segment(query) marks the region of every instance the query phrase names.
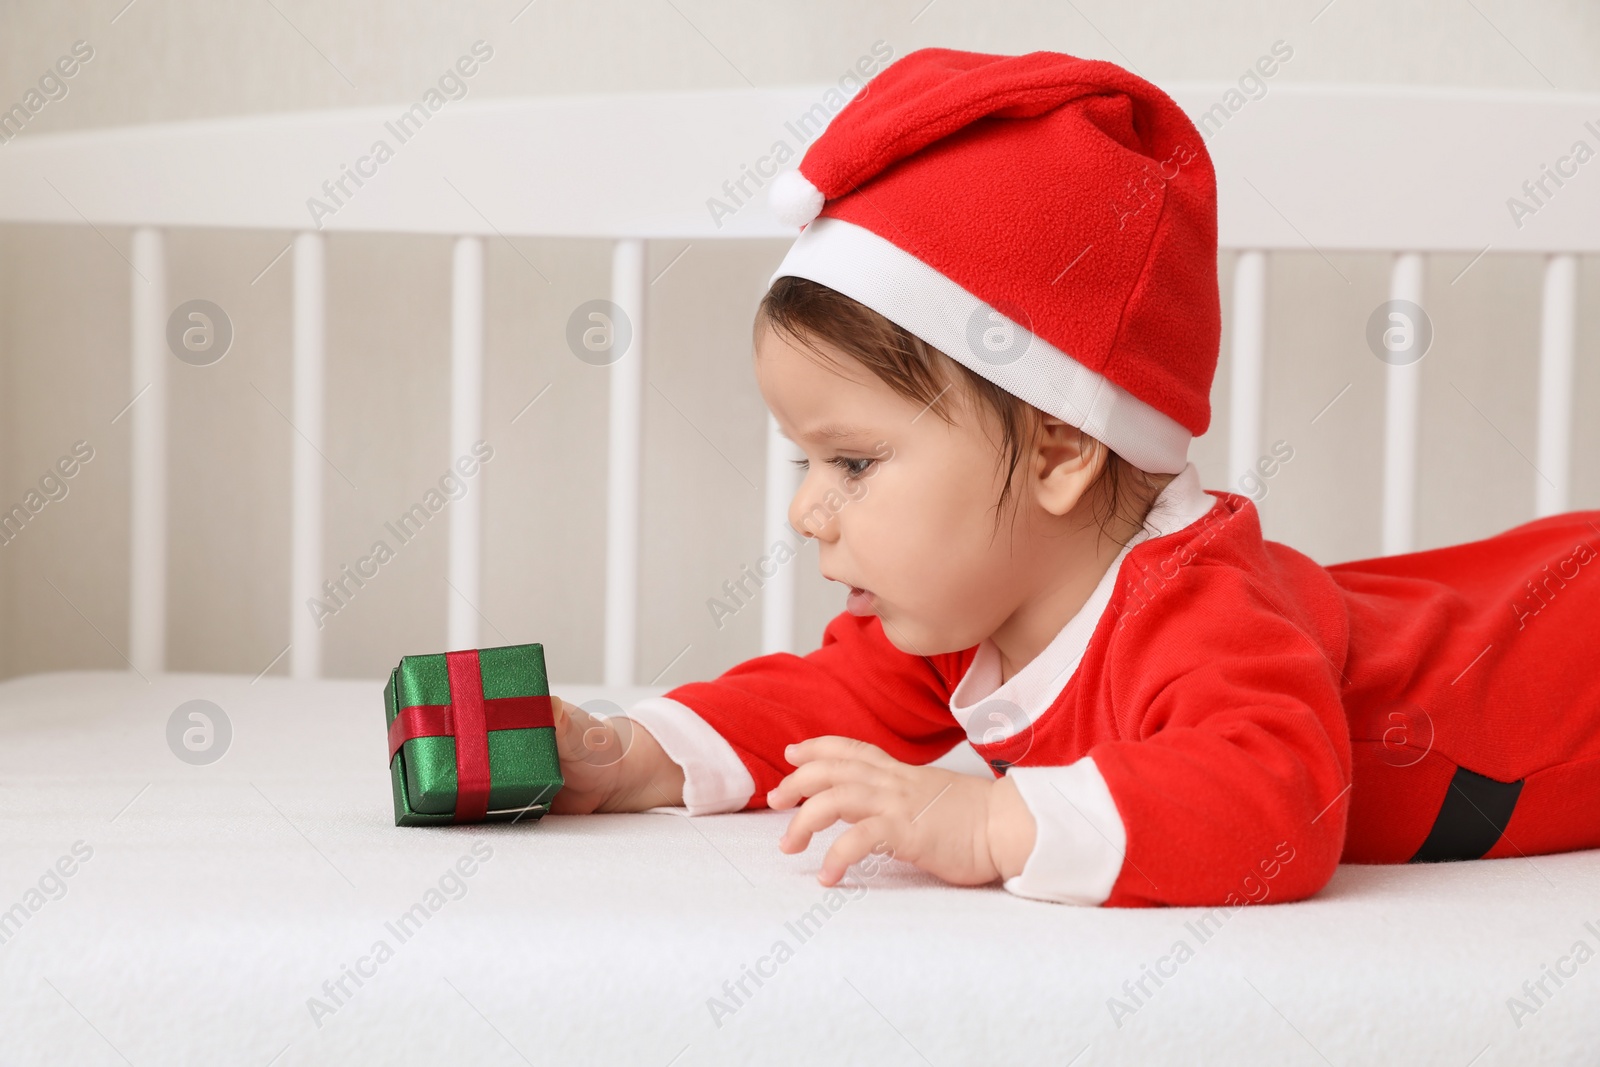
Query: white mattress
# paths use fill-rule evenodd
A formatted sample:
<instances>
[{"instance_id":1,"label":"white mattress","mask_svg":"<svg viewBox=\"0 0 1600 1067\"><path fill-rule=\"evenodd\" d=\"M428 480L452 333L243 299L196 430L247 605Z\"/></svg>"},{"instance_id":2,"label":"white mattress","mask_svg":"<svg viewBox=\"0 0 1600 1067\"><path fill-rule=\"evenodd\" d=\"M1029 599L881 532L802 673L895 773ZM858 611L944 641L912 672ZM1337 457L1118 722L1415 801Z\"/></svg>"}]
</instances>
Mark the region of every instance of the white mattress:
<instances>
[{"instance_id":1,"label":"white mattress","mask_svg":"<svg viewBox=\"0 0 1600 1067\"><path fill-rule=\"evenodd\" d=\"M1600 1055L1600 962L1586 958L1537 1006L1521 989L1582 942L1600 951L1600 853L1387 868L1348 866L1312 901L1215 913L1208 940L1193 933L1201 909L1084 909L1017 899L999 888L951 889L898 861L829 904L814 875L827 835L803 856L783 856L774 843L788 816L763 812L688 819L675 813L549 818L535 825L425 829L392 826L379 682L296 682L221 676L81 672L30 676L0 684L0 909L11 908L79 840L93 853L0 947L0 1060L7 1064L644 1063L1154 1063L1594 1063ZM209 767L181 763L166 746L166 722L177 704L201 697L222 706L234 727L230 750ZM493 853L403 944L388 928L477 843ZM336 1006L322 989L384 939L394 951L346 999ZM1183 940L1193 956L1161 965L1171 975L1139 1006L1123 990ZM723 988L758 966L769 975L736 1001ZM315 996L337 1010L315 1022L307 1000ZM821 903L806 938L791 926ZM556 686L567 699L585 700L596 690ZM1537 1008L1514 1019L1509 997ZM1111 997L1136 1009L1114 1020ZM733 1010L713 1018L711 997Z\"/></svg>"}]
</instances>

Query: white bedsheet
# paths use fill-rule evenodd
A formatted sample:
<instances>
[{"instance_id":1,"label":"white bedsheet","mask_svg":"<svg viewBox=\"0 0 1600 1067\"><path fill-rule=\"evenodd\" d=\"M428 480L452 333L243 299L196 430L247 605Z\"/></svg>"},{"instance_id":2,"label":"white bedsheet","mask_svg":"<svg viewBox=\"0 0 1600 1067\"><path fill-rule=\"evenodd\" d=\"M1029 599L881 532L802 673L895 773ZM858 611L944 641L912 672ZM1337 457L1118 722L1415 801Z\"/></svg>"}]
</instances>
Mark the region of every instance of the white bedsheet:
<instances>
[{"instance_id":1,"label":"white bedsheet","mask_svg":"<svg viewBox=\"0 0 1600 1067\"><path fill-rule=\"evenodd\" d=\"M897 861L834 902L814 879L825 838L799 857L775 848L786 814L553 816L536 825L419 829L392 826L379 681L299 683L269 678L81 672L30 676L0 684L0 910L21 903L77 841L93 853L0 945L0 1062L97 1064L592 1063L1158 1063L1593 1063L1600 1058L1600 959L1567 957L1578 940L1600 951L1600 852L1429 866L1346 868L1311 902L1215 913L1209 938L1194 933L1201 909L1084 909L1022 900L998 888L952 889ZM181 763L166 746L166 720L180 703L202 697L224 708L234 729L228 754L208 767ZM385 925L419 902L475 843L493 853L404 943ZM338 1004L323 990L383 940L393 957L360 965L372 975ZM1157 964L1170 974L1137 1001L1123 989ZM1536 1005L1522 985L1543 978L1549 996ZM567 699L587 700L595 690L556 686ZM314 1020L310 997L336 1009ZM1160 961L1182 940L1193 954ZM1510 997L1535 1009L1513 1018ZM1543 968L1571 971L1558 987Z\"/></svg>"}]
</instances>

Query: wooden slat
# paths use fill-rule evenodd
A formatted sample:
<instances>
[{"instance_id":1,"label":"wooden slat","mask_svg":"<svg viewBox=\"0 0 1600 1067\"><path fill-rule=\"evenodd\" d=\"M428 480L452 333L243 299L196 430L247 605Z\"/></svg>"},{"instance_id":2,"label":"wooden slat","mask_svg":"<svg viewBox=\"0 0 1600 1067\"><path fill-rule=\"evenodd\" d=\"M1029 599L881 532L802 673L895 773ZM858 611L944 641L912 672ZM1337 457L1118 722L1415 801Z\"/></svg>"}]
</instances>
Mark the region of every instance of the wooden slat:
<instances>
[{"instance_id":1,"label":"wooden slat","mask_svg":"<svg viewBox=\"0 0 1600 1067\"><path fill-rule=\"evenodd\" d=\"M1546 263L1542 296L1536 497L1536 515L1540 517L1561 513L1569 507L1574 373L1574 349L1577 307L1577 259L1571 254L1550 256Z\"/></svg>"},{"instance_id":2,"label":"wooden slat","mask_svg":"<svg viewBox=\"0 0 1600 1067\"><path fill-rule=\"evenodd\" d=\"M297 679L316 679L322 671L322 632L307 602L322 599L322 565L324 460L319 452L323 441L325 380L325 249L323 235L304 231L295 237L293 253L292 369L292 435L290 608L291 616L290 675Z\"/></svg>"},{"instance_id":3,"label":"wooden slat","mask_svg":"<svg viewBox=\"0 0 1600 1067\"><path fill-rule=\"evenodd\" d=\"M137 397L129 410L132 458L131 469L129 660L137 670L146 675L166 669L167 495L167 420L166 347L167 290L163 232L156 228L140 227L132 234L131 317L132 391Z\"/></svg>"},{"instance_id":4,"label":"wooden slat","mask_svg":"<svg viewBox=\"0 0 1600 1067\"><path fill-rule=\"evenodd\" d=\"M483 239L469 236L457 238L453 249L451 360L452 370L450 464L471 455L472 445L483 436L485 272ZM479 647L479 604L481 600L482 486L483 474L471 479L462 479L467 485L467 493L450 505L448 579L447 641L450 649L469 649Z\"/></svg>"},{"instance_id":5,"label":"wooden slat","mask_svg":"<svg viewBox=\"0 0 1600 1067\"><path fill-rule=\"evenodd\" d=\"M1266 304L1266 253L1259 251L1245 251L1238 254L1234 269L1229 446L1229 477L1237 486L1237 479L1253 468L1261 455Z\"/></svg>"},{"instance_id":6,"label":"wooden slat","mask_svg":"<svg viewBox=\"0 0 1600 1067\"><path fill-rule=\"evenodd\" d=\"M610 366L608 450L604 684L620 686L635 684L638 605L639 505L642 427L642 400L645 341L644 305L645 293L645 243L640 239L622 239L614 245L612 265L612 301L627 315L631 329L631 344Z\"/></svg>"},{"instance_id":7,"label":"wooden slat","mask_svg":"<svg viewBox=\"0 0 1600 1067\"><path fill-rule=\"evenodd\" d=\"M1418 442L1420 414L1420 388L1422 359L1411 362L1387 366L1382 529L1382 550L1385 555L1409 552L1415 547L1415 526ZM1394 257L1391 272L1390 299L1407 301L1424 308L1425 262L1420 252L1405 252Z\"/></svg>"},{"instance_id":8,"label":"wooden slat","mask_svg":"<svg viewBox=\"0 0 1600 1067\"><path fill-rule=\"evenodd\" d=\"M816 132L793 125L822 99L826 85L451 101L403 144L386 128L405 105L257 116L20 137L0 152L0 220L81 223L77 211L98 224L435 233L704 239L795 236L766 211L764 185L781 141L795 160ZM1519 219L1506 204L1580 138L1595 142L1586 122L1600 127L1600 95L1388 86L1289 84L1279 76L1260 99L1244 100L1233 83L1162 83L1196 122L1217 167L1220 241L1224 248L1261 249L1591 252L1600 250L1600 186L1585 169ZM338 179L383 137L395 152L359 189L348 181L334 214L311 218L310 199L333 203L323 184Z\"/></svg>"},{"instance_id":9,"label":"wooden slat","mask_svg":"<svg viewBox=\"0 0 1600 1067\"><path fill-rule=\"evenodd\" d=\"M792 529L788 520L788 510L797 482L797 469L793 462L804 454L782 435L775 418L769 413L767 417L767 464L761 556L768 556L776 544L796 545L804 539ZM796 591L799 567L798 561L790 560L764 581L760 594L762 598L762 654L795 651Z\"/></svg>"}]
</instances>

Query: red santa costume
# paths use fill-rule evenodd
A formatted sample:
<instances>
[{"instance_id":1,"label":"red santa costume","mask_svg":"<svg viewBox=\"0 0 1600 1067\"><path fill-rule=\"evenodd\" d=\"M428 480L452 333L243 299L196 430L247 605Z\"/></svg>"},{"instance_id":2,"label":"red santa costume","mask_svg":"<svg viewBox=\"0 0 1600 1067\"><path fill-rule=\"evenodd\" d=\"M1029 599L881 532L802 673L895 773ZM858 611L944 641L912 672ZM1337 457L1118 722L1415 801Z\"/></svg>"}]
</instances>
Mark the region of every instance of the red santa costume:
<instances>
[{"instance_id":1,"label":"red santa costume","mask_svg":"<svg viewBox=\"0 0 1600 1067\"><path fill-rule=\"evenodd\" d=\"M1303 899L1324 886L1339 861L1384 863L1526 855L1600 846L1600 510L1549 517L1470 544L1327 567L1263 537L1254 503L1242 494L1203 491L1186 447L1206 426L1219 341L1214 170L1194 125L1160 89L1114 65L1044 51L1014 58L927 48L890 65L848 104L773 192L775 208L804 229L775 274L812 278L866 304L1011 393L1099 438L1143 470L1175 475L1084 605L1039 655L1002 684L995 645L924 657L895 649L875 616L836 616L812 654L766 654L628 709L685 771L684 803L690 815L757 807L788 770L786 744L827 733L858 737L909 763L928 763L964 741L1015 782L1037 825L1034 851L1005 888L1025 897L1095 906L1218 905Z\"/></svg>"}]
</instances>

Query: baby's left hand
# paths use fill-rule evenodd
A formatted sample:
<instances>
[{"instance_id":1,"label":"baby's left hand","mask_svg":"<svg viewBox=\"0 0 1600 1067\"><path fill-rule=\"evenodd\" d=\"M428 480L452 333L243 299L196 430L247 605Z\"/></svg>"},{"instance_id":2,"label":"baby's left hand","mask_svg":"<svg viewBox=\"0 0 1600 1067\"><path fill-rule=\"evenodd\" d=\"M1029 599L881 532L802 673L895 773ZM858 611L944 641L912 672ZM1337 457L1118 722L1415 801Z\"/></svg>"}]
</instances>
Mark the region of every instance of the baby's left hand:
<instances>
[{"instance_id":1,"label":"baby's left hand","mask_svg":"<svg viewBox=\"0 0 1600 1067\"><path fill-rule=\"evenodd\" d=\"M977 885L1018 874L1032 846L1033 820L1012 783L1004 779L996 782L943 769L902 763L870 743L839 736L822 736L788 746L784 756L798 768L767 795L769 808L784 810L804 800L778 843L785 853L803 852L814 834L839 821L855 824L835 841L824 857L818 881L827 886L836 885L848 868L884 842L892 854L954 884ZM991 816L999 823L991 830Z\"/></svg>"}]
</instances>

